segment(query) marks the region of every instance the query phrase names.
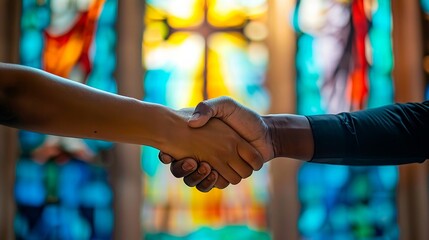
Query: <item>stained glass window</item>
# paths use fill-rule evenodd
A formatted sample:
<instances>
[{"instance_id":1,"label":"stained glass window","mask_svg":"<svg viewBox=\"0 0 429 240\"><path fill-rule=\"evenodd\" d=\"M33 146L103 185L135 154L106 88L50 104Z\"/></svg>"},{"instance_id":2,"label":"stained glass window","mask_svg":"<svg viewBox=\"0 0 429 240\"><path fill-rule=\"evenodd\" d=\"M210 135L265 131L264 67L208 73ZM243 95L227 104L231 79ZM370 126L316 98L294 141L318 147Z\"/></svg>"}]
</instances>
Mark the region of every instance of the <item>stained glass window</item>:
<instances>
[{"instance_id":1,"label":"stained glass window","mask_svg":"<svg viewBox=\"0 0 429 240\"><path fill-rule=\"evenodd\" d=\"M112 191L107 179L107 172L102 166L100 152L111 147L111 143L100 141L59 137L20 130L19 136L21 151L16 170L15 196L17 207L15 222L15 232L17 239L110 239L113 226ZM86 0L82 1L70 0L22 0L22 7L20 53L20 62L25 65L43 69L54 74L104 90L112 92L116 92L116 85L113 75L115 68L115 50L116 34L114 28L117 10L117 0Z\"/></svg>"},{"instance_id":2,"label":"stained glass window","mask_svg":"<svg viewBox=\"0 0 429 240\"><path fill-rule=\"evenodd\" d=\"M268 61L268 51L264 41L267 35L266 21L267 1L263 0L251 1L227 0L173 0L168 1L150 0L146 2L145 17L145 29L143 39L143 56L146 73L144 80L145 100L162 104L176 109L193 106L205 99L225 95L231 96L246 105L262 113L267 111L269 104L269 96L264 86L266 68ZM145 177L144 200L142 219L144 229L149 239L158 239L161 235L166 239L180 236L192 239L235 239L238 233L248 239L261 239L268 238L265 208L268 196L267 187L267 172L265 168L240 184L221 191L215 190L207 194L200 193L196 190L186 187L183 182L172 177L169 169L158 162L156 150L144 147L142 164Z\"/></svg>"},{"instance_id":3,"label":"stained glass window","mask_svg":"<svg viewBox=\"0 0 429 240\"><path fill-rule=\"evenodd\" d=\"M392 32L390 0L365 1L361 0L345 1L329 1L299 0L296 6L293 22L298 35L297 44L297 80L298 114L335 113L385 105L393 102L393 85L391 75L393 64L391 30ZM395 191L398 179L397 167L352 167L308 164L304 164L299 171L298 180L298 194L301 204L301 210L298 225L301 236L306 239L376 239L382 237L395 239L399 237L395 199Z\"/></svg>"}]
</instances>

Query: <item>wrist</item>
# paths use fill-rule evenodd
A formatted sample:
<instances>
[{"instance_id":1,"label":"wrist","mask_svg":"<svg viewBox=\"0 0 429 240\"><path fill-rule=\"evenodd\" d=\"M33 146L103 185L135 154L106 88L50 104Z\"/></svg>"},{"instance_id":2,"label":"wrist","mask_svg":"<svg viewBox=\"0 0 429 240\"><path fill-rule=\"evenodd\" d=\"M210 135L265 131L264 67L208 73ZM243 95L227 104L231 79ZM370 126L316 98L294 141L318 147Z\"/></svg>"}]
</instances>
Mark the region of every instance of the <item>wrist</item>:
<instances>
[{"instance_id":1,"label":"wrist","mask_svg":"<svg viewBox=\"0 0 429 240\"><path fill-rule=\"evenodd\" d=\"M154 147L172 156L177 159L185 157L183 150L185 149L182 143L189 141L190 137L190 129L187 125L187 120L190 115L187 111L170 109L165 107L163 111L163 119L161 123L157 125L164 127L159 128L156 145Z\"/></svg>"},{"instance_id":2,"label":"wrist","mask_svg":"<svg viewBox=\"0 0 429 240\"><path fill-rule=\"evenodd\" d=\"M312 158L314 150L314 145L311 127L306 117L297 115L287 114L280 114L276 115L271 115L263 116L263 120L267 125L271 136L274 153L274 157L285 157L303 160L309 160Z\"/></svg>"},{"instance_id":3,"label":"wrist","mask_svg":"<svg viewBox=\"0 0 429 240\"><path fill-rule=\"evenodd\" d=\"M287 134L284 134L285 128L282 123L283 122L280 116L281 115L265 115L267 116L262 116L263 121L264 121L268 128L268 132L270 136L273 151L274 155L273 157L275 158L280 157L286 157L287 155L287 148L286 150L284 145L283 147L282 141L283 143L282 136Z\"/></svg>"}]
</instances>

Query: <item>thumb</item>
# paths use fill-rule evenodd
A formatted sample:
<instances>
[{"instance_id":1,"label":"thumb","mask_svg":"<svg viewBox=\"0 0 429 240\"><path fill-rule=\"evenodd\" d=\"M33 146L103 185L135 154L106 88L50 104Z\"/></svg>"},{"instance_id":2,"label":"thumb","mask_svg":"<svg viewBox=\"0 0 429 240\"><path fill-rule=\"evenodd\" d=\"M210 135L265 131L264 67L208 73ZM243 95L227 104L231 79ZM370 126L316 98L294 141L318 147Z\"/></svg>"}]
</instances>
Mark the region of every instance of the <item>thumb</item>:
<instances>
[{"instance_id":1,"label":"thumb","mask_svg":"<svg viewBox=\"0 0 429 240\"><path fill-rule=\"evenodd\" d=\"M188 126L192 127L193 128L198 128L204 126L210 119L210 118L214 117L214 113L211 107L207 103L203 101L198 104L195 109L191 117L188 121Z\"/></svg>"},{"instance_id":2,"label":"thumb","mask_svg":"<svg viewBox=\"0 0 429 240\"><path fill-rule=\"evenodd\" d=\"M236 110L239 105L236 101L229 97L220 97L207 100L200 102L195 109L193 115L188 121L188 126L194 128L198 128L204 126L211 118L215 117L220 119L229 125L227 118L232 115ZM235 126L230 126L233 128Z\"/></svg>"}]
</instances>

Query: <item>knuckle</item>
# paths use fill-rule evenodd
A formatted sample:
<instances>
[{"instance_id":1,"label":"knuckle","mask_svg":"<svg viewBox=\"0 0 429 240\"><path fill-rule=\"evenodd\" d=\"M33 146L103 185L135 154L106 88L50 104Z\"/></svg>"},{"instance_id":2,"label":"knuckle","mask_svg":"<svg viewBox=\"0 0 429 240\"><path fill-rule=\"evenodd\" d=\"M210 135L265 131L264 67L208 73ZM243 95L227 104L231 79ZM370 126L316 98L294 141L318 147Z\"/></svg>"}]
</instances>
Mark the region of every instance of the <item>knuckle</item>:
<instances>
[{"instance_id":1,"label":"knuckle","mask_svg":"<svg viewBox=\"0 0 429 240\"><path fill-rule=\"evenodd\" d=\"M203 115L210 115L212 112L212 108L211 108L209 103L207 101L203 101L199 103L198 103L195 109L195 112L198 112Z\"/></svg>"},{"instance_id":2,"label":"knuckle","mask_svg":"<svg viewBox=\"0 0 429 240\"><path fill-rule=\"evenodd\" d=\"M233 98L232 98L229 96L222 96L221 99L223 102L228 104L234 102Z\"/></svg>"},{"instance_id":3,"label":"knuckle","mask_svg":"<svg viewBox=\"0 0 429 240\"><path fill-rule=\"evenodd\" d=\"M235 112L237 112L238 109L241 109L241 104L234 99L230 97L227 97L224 102L224 108L227 109L230 115Z\"/></svg>"},{"instance_id":4,"label":"knuckle","mask_svg":"<svg viewBox=\"0 0 429 240\"><path fill-rule=\"evenodd\" d=\"M202 108L208 107L208 105L206 101L202 101L198 103L196 107L197 109Z\"/></svg>"}]
</instances>

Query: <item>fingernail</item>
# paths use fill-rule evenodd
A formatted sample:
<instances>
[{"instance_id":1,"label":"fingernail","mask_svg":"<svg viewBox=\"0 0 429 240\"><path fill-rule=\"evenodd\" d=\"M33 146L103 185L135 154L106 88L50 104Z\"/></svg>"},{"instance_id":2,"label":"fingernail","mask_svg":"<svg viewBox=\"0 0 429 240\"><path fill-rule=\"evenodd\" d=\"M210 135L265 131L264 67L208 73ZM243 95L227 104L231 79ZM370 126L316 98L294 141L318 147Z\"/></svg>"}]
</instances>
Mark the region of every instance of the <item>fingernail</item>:
<instances>
[{"instance_id":1,"label":"fingernail","mask_svg":"<svg viewBox=\"0 0 429 240\"><path fill-rule=\"evenodd\" d=\"M201 167L198 169L198 173L202 175L205 175L206 173L207 172L205 168Z\"/></svg>"},{"instance_id":2,"label":"fingernail","mask_svg":"<svg viewBox=\"0 0 429 240\"><path fill-rule=\"evenodd\" d=\"M215 179L215 174L213 173L211 173L208 177L207 179L210 181L216 180Z\"/></svg>"},{"instance_id":3,"label":"fingernail","mask_svg":"<svg viewBox=\"0 0 429 240\"><path fill-rule=\"evenodd\" d=\"M168 156L164 154L163 153L160 157L160 159L163 163L167 164L172 162L172 159Z\"/></svg>"},{"instance_id":4,"label":"fingernail","mask_svg":"<svg viewBox=\"0 0 429 240\"><path fill-rule=\"evenodd\" d=\"M195 120L199 118L200 117L200 113L193 113L193 114L190 119L191 120Z\"/></svg>"},{"instance_id":5,"label":"fingernail","mask_svg":"<svg viewBox=\"0 0 429 240\"><path fill-rule=\"evenodd\" d=\"M182 169L186 171L192 170L194 167L194 165L188 162L184 162L182 165Z\"/></svg>"}]
</instances>

